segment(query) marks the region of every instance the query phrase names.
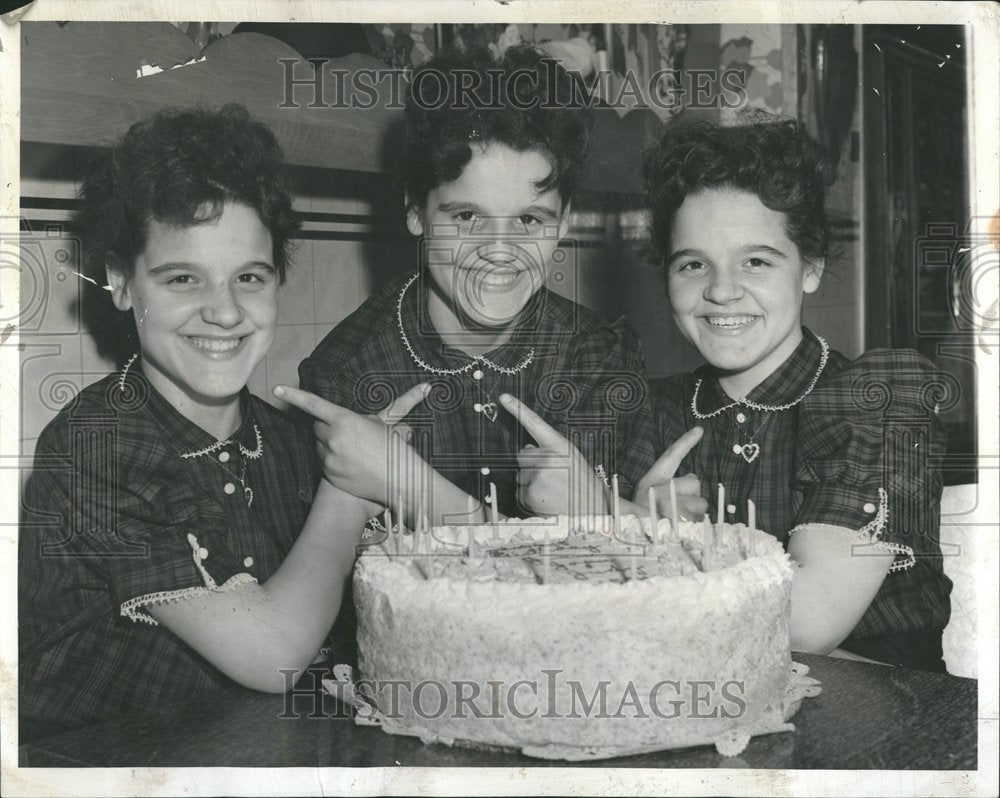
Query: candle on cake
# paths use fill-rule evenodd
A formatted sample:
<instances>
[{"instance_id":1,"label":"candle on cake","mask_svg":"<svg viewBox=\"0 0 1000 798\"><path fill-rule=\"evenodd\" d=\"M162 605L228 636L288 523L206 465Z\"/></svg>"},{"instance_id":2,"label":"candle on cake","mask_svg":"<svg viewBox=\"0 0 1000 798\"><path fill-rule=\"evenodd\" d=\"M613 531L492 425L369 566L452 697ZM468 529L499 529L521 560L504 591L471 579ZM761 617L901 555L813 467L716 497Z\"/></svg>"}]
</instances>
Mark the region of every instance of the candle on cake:
<instances>
[{"instance_id":1,"label":"candle on cake","mask_svg":"<svg viewBox=\"0 0 1000 798\"><path fill-rule=\"evenodd\" d=\"M679 514L677 503L677 497L675 484L673 478L669 482L669 499L671 507L671 515L672 533L676 540L680 541Z\"/></svg>"},{"instance_id":2,"label":"candle on cake","mask_svg":"<svg viewBox=\"0 0 1000 798\"><path fill-rule=\"evenodd\" d=\"M661 542L658 527L658 518L656 502L656 493L654 487L651 486L648 490L647 495L647 501L651 526L651 538L654 546L659 546Z\"/></svg>"},{"instance_id":3,"label":"candle on cake","mask_svg":"<svg viewBox=\"0 0 1000 798\"><path fill-rule=\"evenodd\" d=\"M384 513L384 523L386 534L386 538L384 544L384 548L387 554L391 556L392 550L392 514L390 508L387 507Z\"/></svg>"},{"instance_id":4,"label":"candle on cake","mask_svg":"<svg viewBox=\"0 0 1000 798\"><path fill-rule=\"evenodd\" d=\"M620 499L618 475L614 474L612 477L612 503L614 531L617 538L621 539L620 506Z\"/></svg>"},{"instance_id":5,"label":"candle on cake","mask_svg":"<svg viewBox=\"0 0 1000 798\"><path fill-rule=\"evenodd\" d=\"M725 493L723 484L719 482L717 492L717 503L716 526L714 532L713 544L718 545L721 539L724 521L725 521L724 511L725 505Z\"/></svg>"},{"instance_id":6,"label":"candle on cake","mask_svg":"<svg viewBox=\"0 0 1000 798\"><path fill-rule=\"evenodd\" d=\"M499 528L499 519L497 493L495 483L490 482L490 492L489 496L490 510L490 521L492 525L492 537L494 542L499 542L500 537Z\"/></svg>"}]
</instances>

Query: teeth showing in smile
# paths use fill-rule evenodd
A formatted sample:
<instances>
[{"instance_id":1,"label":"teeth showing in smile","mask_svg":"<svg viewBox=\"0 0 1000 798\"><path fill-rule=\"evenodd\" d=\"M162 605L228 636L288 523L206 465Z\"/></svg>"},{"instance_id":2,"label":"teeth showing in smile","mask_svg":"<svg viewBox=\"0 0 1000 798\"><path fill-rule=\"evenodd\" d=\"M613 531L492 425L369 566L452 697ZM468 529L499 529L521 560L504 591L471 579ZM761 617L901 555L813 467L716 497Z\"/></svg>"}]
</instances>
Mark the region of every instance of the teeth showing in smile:
<instances>
[{"instance_id":1,"label":"teeth showing in smile","mask_svg":"<svg viewBox=\"0 0 1000 798\"><path fill-rule=\"evenodd\" d=\"M513 284L519 276L520 272L515 269L498 269L481 273L478 277L478 281L481 286L489 288L500 288L507 287Z\"/></svg>"},{"instance_id":2,"label":"teeth showing in smile","mask_svg":"<svg viewBox=\"0 0 1000 798\"><path fill-rule=\"evenodd\" d=\"M726 329L735 329L746 325L754 321L756 317L749 315L743 315L739 316L708 316L704 317L709 325Z\"/></svg>"},{"instance_id":3,"label":"teeth showing in smile","mask_svg":"<svg viewBox=\"0 0 1000 798\"><path fill-rule=\"evenodd\" d=\"M188 341L196 348L211 352L221 353L236 349L243 341L245 337L223 339L199 337L188 336Z\"/></svg>"}]
</instances>

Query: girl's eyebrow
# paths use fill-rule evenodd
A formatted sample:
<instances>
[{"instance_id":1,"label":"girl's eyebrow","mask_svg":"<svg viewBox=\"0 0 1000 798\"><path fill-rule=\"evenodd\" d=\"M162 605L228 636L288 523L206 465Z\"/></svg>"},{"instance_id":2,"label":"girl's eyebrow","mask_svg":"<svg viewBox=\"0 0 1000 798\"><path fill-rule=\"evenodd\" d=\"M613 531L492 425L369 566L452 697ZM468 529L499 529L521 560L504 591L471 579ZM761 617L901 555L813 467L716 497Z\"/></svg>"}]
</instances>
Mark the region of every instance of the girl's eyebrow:
<instances>
[{"instance_id":1,"label":"girl's eyebrow","mask_svg":"<svg viewBox=\"0 0 1000 798\"><path fill-rule=\"evenodd\" d=\"M559 215L550 207L542 205L532 205L522 210L522 213L535 215L541 218L550 219L555 219Z\"/></svg>"},{"instance_id":2,"label":"girl's eyebrow","mask_svg":"<svg viewBox=\"0 0 1000 798\"><path fill-rule=\"evenodd\" d=\"M442 203L437 206L437 209L442 212L452 212L457 210L470 211L478 211L480 207L475 204L476 203L457 201Z\"/></svg>"},{"instance_id":3,"label":"girl's eyebrow","mask_svg":"<svg viewBox=\"0 0 1000 798\"><path fill-rule=\"evenodd\" d=\"M197 265L187 262L167 262L151 268L149 274L153 276L172 271L183 270L193 270L198 268Z\"/></svg>"},{"instance_id":4,"label":"girl's eyebrow","mask_svg":"<svg viewBox=\"0 0 1000 798\"><path fill-rule=\"evenodd\" d=\"M741 250L746 253L755 252L763 252L782 257L787 257L786 253L780 250L765 244L754 244L752 245L748 245Z\"/></svg>"},{"instance_id":5,"label":"girl's eyebrow","mask_svg":"<svg viewBox=\"0 0 1000 798\"><path fill-rule=\"evenodd\" d=\"M704 258L705 256L702 251L694 248L684 248L686 249L675 250L668 258L668 262L672 262L677 259L683 257L695 257Z\"/></svg>"}]
</instances>

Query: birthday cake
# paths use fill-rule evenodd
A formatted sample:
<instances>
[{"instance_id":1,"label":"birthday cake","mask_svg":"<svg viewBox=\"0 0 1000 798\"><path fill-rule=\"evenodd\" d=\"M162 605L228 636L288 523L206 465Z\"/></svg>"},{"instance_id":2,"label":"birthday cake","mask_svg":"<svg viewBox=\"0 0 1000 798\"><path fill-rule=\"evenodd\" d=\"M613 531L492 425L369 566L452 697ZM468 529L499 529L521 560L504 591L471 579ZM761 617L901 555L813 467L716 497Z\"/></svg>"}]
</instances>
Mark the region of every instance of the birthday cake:
<instances>
[{"instance_id":1,"label":"birthday cake","mask_svg":"<svg viewBox=\"0 0 1000 798\"><path fill-rule=\"evenodd\" d=\"M358 616L359 679L341 670L332 689L354 704L357 723L379 724L386 732L418 736L425 742L508 749L536 757L585 760L712 743L724 754L738 754L753 735L793 729L788 719L815 686L791 660L788 627L792 568L787 554L771 535L739 525L657 522L626 515L616 528L611 517L513 520L479 526L436 527L421 535L392 534L359 557L353 582Z\"/></svg>"}]
</instances>

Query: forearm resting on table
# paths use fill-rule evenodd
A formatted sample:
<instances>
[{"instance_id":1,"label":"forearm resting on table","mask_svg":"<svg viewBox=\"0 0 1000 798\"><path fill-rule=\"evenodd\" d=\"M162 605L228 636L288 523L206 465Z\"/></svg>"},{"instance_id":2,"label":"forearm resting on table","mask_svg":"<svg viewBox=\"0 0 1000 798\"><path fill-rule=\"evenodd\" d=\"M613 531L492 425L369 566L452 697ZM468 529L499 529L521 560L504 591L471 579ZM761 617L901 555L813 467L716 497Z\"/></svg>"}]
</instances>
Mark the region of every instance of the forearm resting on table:
<instances>
[{"instance_id":1,"label":"forearm resting on table","mask_svg":"<svg viewBox=\"0 0 1000 798\"><path fill-rule=\"evenodd\" d=\"M200 591L179 601L148 606L149 613L224 673L245 687L273 693L285 692L293 682L282 671L302 671L314 659L339 612L343 591L354 565L355 547L373 506L330 485L325 479L317 492L311 512L297 540L278 570L263 584L246 583L228 591Z\"/></svg>"},{"instance_id":2,"label":"forearm resting on table","mask_svg":"<svg viewBox=\"0 0 1000 798\"><path fill-rule=\"evenodd\" d=\"M795 570L792 588L790 636L793 650L809 653L828 654L849 635L871 603L885 578L894 556L877 548L868 542L868 537L846 528L804 524L791 535L788 548Z\"/></svg>"}]
</instances>

